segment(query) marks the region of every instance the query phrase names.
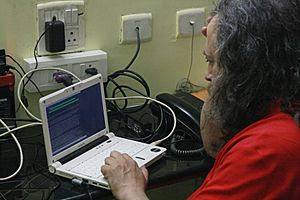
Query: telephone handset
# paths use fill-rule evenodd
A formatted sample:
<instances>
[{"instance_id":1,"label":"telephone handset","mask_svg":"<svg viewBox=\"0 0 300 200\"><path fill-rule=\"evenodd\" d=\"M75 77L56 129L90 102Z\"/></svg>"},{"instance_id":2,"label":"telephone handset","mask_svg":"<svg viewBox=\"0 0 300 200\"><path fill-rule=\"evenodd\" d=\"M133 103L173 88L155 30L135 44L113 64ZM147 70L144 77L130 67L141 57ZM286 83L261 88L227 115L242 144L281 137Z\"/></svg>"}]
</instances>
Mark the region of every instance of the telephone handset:
<instances>
[{"instance_id":1,"label":"telephone handset","mask_svg":"<svg viewBox=\"0 0 300 200\"><path fill-rule=\"evenodd\" d=\"M202 142L200 135L200 115L202 107L204 102L200 99L189 93L181 92L174 93L176 94L163 93L156 96L156 99L166 104L175 112L177 119L177 124L176 129L171 139L170 143L170 148L171 152L179 156L193 156L202 155L204 152ZM165 119L165 123L164 130L169 130L173 124L171 114L167 109L160 107L156 104L151 104L151 108L154 115L156 115L158 118L162 117ZM160 115L162 114L160 108L163 112L163 116Z\"/></svg>"}]
</instances>

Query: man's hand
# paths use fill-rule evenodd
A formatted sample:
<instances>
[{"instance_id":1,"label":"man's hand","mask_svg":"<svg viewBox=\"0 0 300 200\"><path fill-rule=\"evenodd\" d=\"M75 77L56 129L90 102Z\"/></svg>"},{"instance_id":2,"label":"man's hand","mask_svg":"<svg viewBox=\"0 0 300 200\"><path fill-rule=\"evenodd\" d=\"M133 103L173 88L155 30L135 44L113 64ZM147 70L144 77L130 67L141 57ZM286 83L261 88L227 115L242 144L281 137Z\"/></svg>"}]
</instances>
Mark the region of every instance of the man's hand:
<instances>
[{"instance_id":1,"label":"man's hand","mask_svg":"<svg viewBox=\"0 0 300 200\"><path fill-rule=\"evenodd\" d=\"M122 154L116 151L112 151L109 158L108 156L105 160L105 164L101 168L102 173L107 180L110 186L112 192L115 197L119 200L148 200L147 195L146 197L145 190L147 185L148 179L148 170L144 167L139 168L137 164L131 157L126 154Z\"/></svg>"}]
</instances>

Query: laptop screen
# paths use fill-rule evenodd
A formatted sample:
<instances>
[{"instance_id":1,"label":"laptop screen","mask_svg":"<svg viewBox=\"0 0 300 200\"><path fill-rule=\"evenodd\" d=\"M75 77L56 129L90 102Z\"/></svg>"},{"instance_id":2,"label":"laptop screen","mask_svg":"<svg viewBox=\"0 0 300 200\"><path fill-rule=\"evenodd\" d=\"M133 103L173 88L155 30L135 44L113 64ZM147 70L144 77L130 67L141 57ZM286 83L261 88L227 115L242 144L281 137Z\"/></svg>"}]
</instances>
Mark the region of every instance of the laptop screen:
<instances>
[{"instance_id":1,"label":"laptop screen","mask_svg":"<svg viewBox=\"0 0 300 200\"><path fill-rule=\"evenodd\" d=\"M58 101L54 102L46 107L46 113L48 121L48 125L50 136L52 150L52 154L55 155L70 147L95 134L104 129L105 129L105 124L103 106L101 92L101 88L99 83L91 86Z\"/></svg>"}]
</instances>

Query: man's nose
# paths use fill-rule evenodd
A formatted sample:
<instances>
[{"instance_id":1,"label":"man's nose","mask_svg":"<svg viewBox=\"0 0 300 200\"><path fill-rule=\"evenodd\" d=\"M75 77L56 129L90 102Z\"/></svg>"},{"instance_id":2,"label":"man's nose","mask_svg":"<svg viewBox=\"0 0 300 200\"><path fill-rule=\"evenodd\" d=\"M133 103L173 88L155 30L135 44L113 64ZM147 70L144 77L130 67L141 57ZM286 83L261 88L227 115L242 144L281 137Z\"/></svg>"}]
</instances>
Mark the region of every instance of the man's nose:
<instances>
[{"instance_id":1,"label":"man's nose","mask_svg":"<svg viewBox=\"0 0 300 200\"><path fill-rule=\"evenodd\" d=\"M207 26L205 26L201 28L201 32L206 38L207 36Z\"/></svg>"},{"instance_id":2,"label":"man's nose","mask_svg":"<svg viewBox=\"0 0 300 200\"><path fill-rule=\"evenodd\" d=\"M212 74L208 72L205 76L205 80L209 81L209 83L212 79Z\"/></svg>"}]
</instances>

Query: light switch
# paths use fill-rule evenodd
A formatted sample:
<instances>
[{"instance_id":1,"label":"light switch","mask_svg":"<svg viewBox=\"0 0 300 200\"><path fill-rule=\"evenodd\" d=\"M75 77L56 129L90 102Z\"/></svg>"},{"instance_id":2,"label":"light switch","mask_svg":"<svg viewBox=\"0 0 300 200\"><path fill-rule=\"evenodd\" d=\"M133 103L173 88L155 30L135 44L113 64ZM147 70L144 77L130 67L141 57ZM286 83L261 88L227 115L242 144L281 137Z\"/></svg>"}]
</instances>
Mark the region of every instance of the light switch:
<instances>
[{"instance_id":1,"label":"light switch","mask_svg":"<svg viewBox=\"0 0 300 200\"><path fill-rule=\"evenodd\" d=\"M51 21L52 19L51 15L51 11L45 11L45 21Z\"/></svg>"},{"instance_id":2,"label":"light switch","mask_svg":"<svg viewBox=\"0 0 300 200\"><path fill-rule=\"evenodd\" d=\"M74 8L76 9L72 9L72 23L73 25L77 25L78 23L78 9Z\"/></svg>"},{"instance_id":3,"label":"light switch","mask_svg":"<svg viewBox=\"0 0 300 200\"><path fill-rule=\"evenodd\" d=\"M65 23L66 25L70 25L72 20L72 10L70 9L66 9L65 12Z\"/></svg>"},{"instance_id":4,"label":"light switch","mask_svg":"<svg viewBox=\"0 0 300 200\"><path fill-rule=\"evenodd\" d=\"M64 18L64 11L63 10L59 10L58 13L58 18L59 20L64 22L65 21Z\"/></svg>"}]
</instances>

